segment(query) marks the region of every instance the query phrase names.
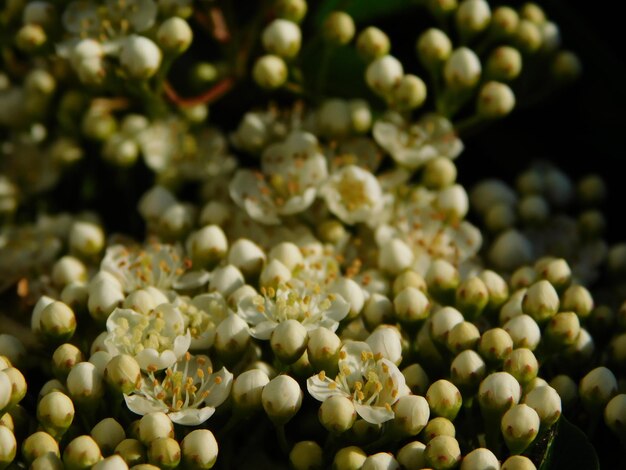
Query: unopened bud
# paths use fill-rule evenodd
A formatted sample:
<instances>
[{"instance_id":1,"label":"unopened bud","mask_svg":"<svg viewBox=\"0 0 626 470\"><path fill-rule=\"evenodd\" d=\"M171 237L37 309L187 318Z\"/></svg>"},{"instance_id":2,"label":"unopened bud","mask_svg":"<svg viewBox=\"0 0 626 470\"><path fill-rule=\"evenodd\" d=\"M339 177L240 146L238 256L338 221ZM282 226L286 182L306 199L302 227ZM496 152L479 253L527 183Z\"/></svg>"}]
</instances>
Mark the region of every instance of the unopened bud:
<instances>
[{"instance_id":1,"label":"unopened bud","mask_svg":"<svg viewBox=\"0 0 626 470\"><path fill-rule=\"evenodd\" d=\"M430 160L424 165L422 176L422 181L427 188L432 189L441 189L452 185L455 183L457 176L457 169L454 163L449 158L443 157L437 157Z\"/></svg>"},{"instance_id":2,"label":"unopened bud","mask_svg":"<svg viewBox=\"0 0 626 470\"><path fill-rule=\"evenodd\" d=\"M113 455L103 459L96 463L92 468L92 470L126 470L129 468L128 465L121 456L117 455Z\"/></svg>"},{"instance_id":3,"label":"unopened bud","mask_svg":"<svg viewBox=\"0 0 626 470\"><path fill-rule=\"evenodd\" d=\"M328 15L323 25L323 34L325 39L331 44L339 46L345 45L351 41L355 34L355 26L354 21L350 15L341 11L334 11Z\"/></svg>"},{"instance_id":4,"label":"unopened bud","mask_svg":"<svg viewBox=\"0 0 626 470\"><path fill-rule=\"evenodd\" d=\"M162 412L153 412L145 414L139 421L138 426L138 433L139 439L145 446L157 438L170 437L174 437L174 427L172 422L166 414Z\"/></svg>"},{"instance_id":5,"label":"unopened bud","mask_svg":"<svg viewBox=\"0 0 626 470\"><path fill-rule=\"evenodd\" d=\"M60 439L72 423L75 412L73 402L68 396L61 392L57 391L52 391L42 397L37 406L37 418L43 429L55 438Z\"/></svg>"},{"instance_id":6,"label":"unopened bud","mask_svg":"<svg viewBox=\"0 0 626 470\"><path fill-rule=\"evenodd\" d=\"M430 380L421 365L414 363L402 370L402 373L405 378L406 384L414 395L424 395L430 385Z\"/></svg>"},{"instance_id":7,"label":"unopened bud","mask_svg":"<svg viewBox=\"0 0 626 470\"><path fill-rule=\"evenodd\" d=\"M480 78L482 69L480 61L477 55L470 49L466 47L460 47L452 52L452 53L445 63L443 73L447 86L454 90L460 90L474 87L478 82Z\"/></svg>"},{"instance_id":8,"label":"unopened bud","mask_svg":"<svg viewBox=\"0 0 626 470\"><path fill-rule=\"evenodd\" d=\"M514 229L509 229L499 235L492 244L488 254L489 261L497 268L503 271L512 271L520 266L529 262L532 258L532 246L526 237L520 232Z\"/></svg>"},{"instance_id":9,"label":"unopened bud","mask_svg":"<svg viewBox=\"0 0 626 470\"><path fill-rule=\"evenodd\" d=\"M0 425L0 468L3 469L7 468L14 460L17 452L17 442L13 433L9 428Z\"/></svg>"},{"instance_id":10,"label":"unopened bud","mask_svg":"<svg viewBox=\"0 0 626 470\"><path fill-rule=\"evenodd\" d=\"M553 345L557 348L574 345L578 338L580 331L580 322L578 316L573 312L559 312L550 319L545 328L544 333L544 337Z\"/></svg>"},{"instance_id":11,"label":"unopened bud","mask_svg":"<svg viewBox=\"0 0 626 470\"><path fill-rule=\"evenodd\" d=\"M503 325L503 329L508 333L513 341L514 347L518 348L522 347L527 348L533 351L537 348L541 339L541 331L536 321L528 315L522 314L513 317Z\"/></svg>"},{"instance_id":12,"label":"unopened bud","mask_svg":"<svg viewBox=\"0 0 626 470\"><path fill-rule=\"evenodd\" d=\"M368 62L389 53L390 47L389 36L377 27L368 27L359 34L356 42L356 46L359 53Z\"/></svg>"},{"instance_id":13,"label":"unopened bud","mask_svg":"<svg viewBox=\"0 0 626 470\"><path fill-rule=\"evenodd\" d=\"M299 385L294 379L287 375L279 375L270 381L264 388L262 394L262 401L263 407L271 420L278 425L284 424L290 420L299 410L302 403L303 393Z\"/></svg>"},{"instance_id":14,"label":"unopened bud","mask_svg":"<svg viewBox=\"0 0 626 470\"><path fill-rule=\"evenodd\" d=\"M588 289L581 285L577 284L574 284L567 288L563 295L560 309L575 312L580 319L585 319L590 315L594 307L594 301Z\"/></svg>"},{"instance_id":15,"label":"unopened bud","mask_svg":"<svg viewBox=\"0 0 626 470\"><path fill-rule=\"evenodd\" d=\"M315 441L300 441L294 445L289 454L289 460L293 469L296 470L305 470L322 468L323 464L323 452L321 447Z\"/></svg>"},{"instance_id":16,"label":"unopened bud","mask_svg":"<svg viewBox=\"0 0 626 470\"><path fill-rule=\"evenodd\" d=\"M603 367L597 367L586 374L581 380L579 386L579 391L580 397L586 409L591 412L597 412L603 409L610 400L617 392L617 381L615 376L610 369Z\"/></svg>"},{"instance_id":17,"label":"unopened bud","mask_svg":"<svg viewBox=\"0 0 626 470\"><path fill-rule=\"evenodd\" d=\"M518 50L509 46L501 46L493 50L488 59L486 69L488 77L495 80L508 82L518 77L522 69L522 57Z\"/></svg>"},{"instance_id":18,"label":"unopened bud","mask_svg":"<svg viewBox=\"0 0 626 470\"><path fill-rule=\"evenodd\" d=\"M486 448L477 448L470 452L464 457L459 470L476 470L480 469L489 470L499 470L500 464L498 458L494 455L492 451Z\"/></svg>"},{"instance_id":19,"label":"unopened bud","mask_svg":"<svg viewBox=\"0 0 626 470\"><path fill-rule=\"evenodd\" d=\"M354 405L350 399L340 395L334 395L325 399L320 406L318 415L321 423L330 433L343 433L352 427L356 419L356 411Z\"/></svg>"},{"instance_id":20,"label":"unopened bud","mask_svg":"<svg viewBox=\"0 0 626 470\"><path fill-rule=\"evenodd\" d=\"M525 19L521 19L518 24L514 35L516 43L521 50L527 54L532 54L541 48L543 41L541 31L535 23Z\"/></svg>"},{"instance_id":21,"label":"unopened bud","mask_svg":"<svg viewBox=\"0 0 626 470\"><path fill-rule=\"evenodd\" d=\"M512 406L519 402L521 395L521 386L513 376L505 372L495 372L486 377L480 384L478 395L479 403L482 411L487 413L502 414Z\"/></svg>"},{"instance_id":22,"label":"unopened bud","mask_svg":"<svg viewBox=\"0 0 626 470\"><path fill-rule=\"evenodd\" d=\"M151 40L145 37L136 35L131 35L126 37L122 43L120 53L120 63L126 70L131 77L137 79L147 79L153 76L157 71L161 64L162 55L158 46Z\"/></svg>"},{"instance_id":23,"label":"unopened bud","mask_svg":"<svg viewBox=\"0 0 626 470\"><path fill-rule=\"evenodd\" d=\"M252 74L255 82L262 88L270 90L279 88L285 83L288 77L287 67L283 59L275 55L264 55L258 59L255 63Z\"/></svg>"},{"instance_id":24,"label":"unopened bud","mask_svg":"<svg viewBox=\"0 0 626 470\"><path fill-rule=\"evenodd\" d=\"M114 453L121 456L126 463L130 466L133 466L145 462L147 458L146 449L140 441L136 439L128 438L120 442L115 448Z\"/></svg>"},{"instance_id":25,"label":"unopened bud","mask_svg":"<svg viewBox=\"0 0 626 470\"><path fill-rule=\"evenodd\" d=\"M556 314L559 309L560 304L558 295L552 284L545 280L540 280L529 287L523 300L522 305L524 312L529 315L539 323L544 323Z\"/></svg>"},{"instance_id":26,"label":"unopened bud","mask_svg":"<svg viewBox=\"0 0 626 470\"><path fill-rule=\"evenodd\" d=\"M479 316L489 301L489 293L485 284L479 277L470 277L459 285L456 291L456 300L455 304L460 311L463 312L464 316L469 319L474 319Z\"/></svg>"},{"instance_id":27,"label":"unopened bud","mask_svg":"<svg viewBox=\"0 0 626 470\"><path fill-rule=\"evenodd\" d=\"M536 411L532 408L524 404L519 404L506 411L501 420L501 429L505 442L511 453L518 454L522 453L533 441L539 432L540 420Z\"/></svg>"},{"instance_id":28,"label":"unopened bud","mask_svg":"<svg viewBox=\"0 0 626 470\"><path fill-rule=\"evenodd\" d=\"M39 331L44 338L54 343L59 343L65 341L72 337L76 328L76 318L72 309L64 303L59 301L56 301L49 304L41 311L39 327Z\"/></svg>"},{"instance_id":29,"label":"unopened bud","mask_svg":"<svg viewBox=\"0 0 626 470\"><path fill-rule=\"evenodd\" d=\"M440 417L435 417L429 421L423 430L422 434L423 440L426 444L434 438L438 436L445 436L454 437L456 436L456 432L454 424L446 418Z\"/></svg>"},{"instance_id":30,"label":"unopened bud","mask_svg":"<svg viewBox=\"0 0 626 470\"><path fill-rule=\"evenodd\" d=\"M214 347L221 358L227 362L231 362L235 361L241 357L247 348L250 341L250 337L249 328L246 322L239 316L235 314L230 314L225 319L220 322L216 329Z\"/></svg>"},{"instance_id":31,"label":"unopened bud","mask_svg":"<svg viewBox=\"0 0 626 470\"><path fill-rule=\"evenodd\" d=\"M446 344L448 348L452 353L457 354L465 350L474 348L480 339L480 333L477 327L472 323L464 321L458 323L451 328L447 336Z\"/></svg>"},{"instance_id":32,"label":"unopened bud","mask_svg":"<svg viewBox=\"0 0 626 470\"><path fill-rule=\"evenodd\" d=\"M53 454L58 457L60 457L59 447L57 441L49 434L43 431L39 431L32 434L25 439L22 445L21 451L24 459L27 463L30 463L40 456L47 454Z\"/></svg>"},{"instance_id":33,"label":"unopened bud","mask_svg":"<svg viewBox=\"0 0 626 470\"><path fill-rule=\"evenodd\" d=\"M217 460L218 452L218 444L212 432L206 429L196 429L185 436L181 443L182 457L185 467L194 470L203 470L212 468Z\"/></svg>"},{"instance_id":34,"label":"unopened bud","mask_svg":"<svg viewBox=\"0 0 626 470\"><path fill-rule=\"evenodd\" d=\"M92 407L97 405L104 392L102 375L97 369L95 365L89 362L80 362L71 369L67 377L67 388L70 396L79 406Z\"/></svg>"},{"instance_id":35,"label":"unopened bud","mask_svg":"<svg viewBox=\"0 0 626 470\"><path fill-rule=\"evenodd\" d=\"M232 387L232 394L235 408L245 414L256 411L261 409L262 405L261 397L263 389L270 379L266 373L259 369L253 369L241 373L235 380Z\"/></svg>"},{"instance_id":36,"label":"unopened bud","mask_svg":"<svg viewBox=\"0 0 626 470\"><path fill-rule=\"evenodd\" d=\"M175 439L168 437L161 437L152 440L148 446L148 462L162 469L172 469L177 467L181 460L181 449L179 444Z\"/></svg>"},{"instance_id":37,"label":"unopened bud","mask_svg":"<svg viewBox=\"0 0 626 470\"><path fill-rule=\"evenodd\" d=\"M388 96L399 83L404 75L404 70L400 61L391 55L386 55L376 59L369 64L366 70L365 79L368 86L379 95L384 96Z\"/></svg>"},{"instance_id":38,"label":"unopened bud","mask_svg":"<svg viewBox=\"0 0 626 470\"><path fill-rule=\"evenodd\" d=\"M452 43L447 35L441 30L434 28L430 28L420 35L417 42L416 47L418 55L423 65L427 68L432 69L437 67L448 59L452 50Z\"/></svg>"},{"instance_id":39,"label":"unopened bud","mask_svg":"<svg viewBox=\"0 0 626 470\"><path fill-rule=\"evenodd\" d=\"M451 469L457 467L461 460L461 453L458 441L454 437L439 435L430 440L426 446L425 453L425 459L428 466L441 470Z\"/></svg>"},{"instance_id":40,"label":"unopened bud","mask_svg":"<svg viewBox=\"0 0 626 470\"><path fill-rule=\"evenodd\" d=\"M501 328L493 328L486 331L482 334L478 344L478 351L485 360L486 362L494 364L501 364L507 356L513 349L514 343L507 331Z\"/></svg>"},{"instance_id":41,"label":"unopened bud","mask_svg":"<svg viewBox=\"0 0 626 470\"><path fill-rule=\"evenodd\" d=\"M396 318L402 323L413 324L417 324L422 322L429 316L431 304L425 294L421 291L413 287L407 287L396 295L393 301L395 309Z\"/></svg>"},{"instance_id":42,"label":"unopened bud","mask_svg":"<svg viewBox=\"0 0 626 470\"><path fill-rule=\"evenodd\" d=\"M389 323L393 317L393 304L386 295L376 293L372 293L365 303L362 314L362 317L366 327L370 330L374 330L377 326Z\"/></svg>"},{"instance_id":43,"label":"unopened bud","mask_svg":"<svg viewBox=\"0 0 626 470\"><path fill-rule=\"evenodd\" d=\"M354 446L349 446L341 449L336 453L333 462L333 470L358 470L362 469L363 464L367 457L367 455L361 448Z\"/></svg>"},{"instance_id":44,"label":"unopened bud","mask_svg":"<svg viewBox=\"0 0 626 470\"><path fill-rule=\"evenodd\" d=\"M450 368L451 381L468 397L473 395L484 378L486 374L486 364L482 357L473 350L468 349L458 354L451 363Z\"/></svg>"},{"instance_id":45,"label":"unopened bud","mask_svg":"<svg viewBox=\"0 0 626 470\"><path fill-rule=\"evenodd\" d=\"M408 470L419 470L426 467L425 452L426 445L418 441L413 441L405 445L397 452L396 457L402 468Z\"/></svg>"},{"instance_id":46,"label":"unopened bud","mask_svg":"<svg viewBox=\"0 0 626 470\"><path fill-rule=\"evenodd\" d=\"M515 106L516 102L515 96L511 88L507 85L503 83L495 81L491 81L482 86L477 99L477 111L480 116L489 119L496 119L501 118L509 114Z\"/></svg>"},{"instance_id":47,"label":"unopened bud","mask_svg":"<svg viewBox=\"0 0 626 470\"><path fill-rule=\"evenodd\" d=\"M262 37L263 46L268 53L287 58L292 58L296 56L300 50L302 38L301 37L301 30L297 24L288 20L279 18L274 20L263 30Z\"/></svg>"},{"instance_id":48,"label":"unopened bud","mask_svg":"<svg viewBox=\"0 0 626 470\"><path fill-rule=\"evenodd\" d=\"M63 462L67 470L84 470L89 469L103 458L97 443L96 443L91 436L83 435L75 438L68 443L63 453Z\"/></svg>"},{"instance_id":49,"label":"unopened bud","mask_svg":"<svg viewBox=\"0 0 626 470\"><path fill-rule=\"evenodd\" d=\"M410 110L418 108L424 104L427 96L427 90L426 85L422 79L415 75L407 74L402 77L397 86L393 91L392 101L394 105L400 109L406 110Z\"/></svg>"},{"instance_id":50,"label":"unopened bud","mask_svg":"<svg viewBox=\"0 0 626 470\"><path fill-rule=\"evenodd\" d=\"M193 39L193 32L188 23L183 19L179 17L171 17L162 22L157 31L157 39L160 47L165 51L177 54L181 53L188 49Z\"/></svg>"},{"instance_id":51,"label":"unopened bud","mask_svg":"<svg viewBox=\"0 0 626 470\"><path fill-rule=\"evenodd\" d=\"M397 400L393 407L394 413L393 427L405 436L416 436L423 430L428 423L431 414L428 401L424 397L417 395L406 395Z\"/></svg>"},{"instance_id":52,"label":"unopened bud","mask_svg":"<svg viewBox=\"0 0 626 470\"><path fill-rule=\"evenodd\" d=\"M526 394L522 402L534 409L537 413L543 427L548 427L554 424L560 418L562 409L562 401L557 390L548 385L549 386L537 387Z\"/></svg>"},{"instance_id":53,"label":"unopened bud","mask_svg":"<svg viewBox=\"0 0 626 470\"><path fill-rule=\"evenodd\" d=\"M523 385L529 382L536 377L539 369L539 364L535 356L532 351L526 348L518 348L510 352L505 359L503 367L504 371L510 373L519 383Z\"/></svg>"},{"instance_id":54,"label":"unopened bud","mask_svg":"<svg viewBox=\"0 0 626 470\"><path fill-rule=\"evenodd\" d=\"M502 463L501 470L537 470L534 464L528 457L520 455L515 455L510 457Z\"/></svg>"},{"instance_id":55,"label":"unopened bud","mask_svg":"<svg viewBox=\"0 0 626 470\"><path fill-rule=\"evenodd\" d=\"M460 4L456 12L456 24L460 34L466 37L470 37L486 29L489 24L491 17L491 10L486 0L463 0Z\"/></svg>"},{"instance_id":56,"label":"unopened bud","mask_svg":"<svg viewBox=\"0 0 626 470\"><path fill-rule=\"evenodd\" d=\"M112 454L115 448L126 438L125 431L121 424L113 418L105 418L96 424L92 429L90 434L100 448L102 454L106 456Z\"/></svg>"},{"instance_id":57,"label":"unopened bud","mask_svg":"<svg viewBox=\"0 0 626 470\"><path fill-rule=\"evenodd\" d=\"M273 351L278 359L287 364L293 363L300 357L307 347L308 336L306 328L298 321L293 319L289 319L279 323L272 333L270 339L270 343Z\"/></svg>"},{"instance_id":58,"label":"unopened bud","mask_svg":"<svg viewBox=\"0 0 626 470\"><path fill-rule=\"evenodd\" d=\"M453 421L460 409L462 404L462 397L458 388L452 383L446 380L438 380L431 385L428 390L426 395L426 399L430 408L434 415L444 417Z\"/></svg>"},{"instance_id":59,"label":"unopened bud","mask_svg":"<svg viewBox=\"0 0 626 470\"><path fill-rule=\"evenodd\" d=\"M438 301L446 303L454 298L456 290L460 283L458 270L450 263L442 259L436 259L431 264L426 274L425 278L429 293Z\"/></svg>"}]
</instances>

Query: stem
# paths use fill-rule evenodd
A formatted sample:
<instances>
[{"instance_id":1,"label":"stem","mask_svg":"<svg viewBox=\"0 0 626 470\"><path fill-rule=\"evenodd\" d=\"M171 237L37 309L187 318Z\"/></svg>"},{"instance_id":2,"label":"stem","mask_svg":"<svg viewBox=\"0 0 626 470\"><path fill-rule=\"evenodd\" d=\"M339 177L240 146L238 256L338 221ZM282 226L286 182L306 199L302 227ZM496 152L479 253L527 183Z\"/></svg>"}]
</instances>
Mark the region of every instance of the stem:
<instances>
[{"instance_id":1,"label":"stem","mask_svg":"<svg viewBox=\"0 0 626 470\"><path fill-rule=\"evenodd\" d=\"M275 427L276 433L281 451L286 455L288 455L290 451L290 447L288 443L285 431L285 427L284 424L277 425Z\"/></svg>"},{"instance_id":2,"label":"stem","mask_svg":"<svg viewBox=\"0 0 626 470\"><path fill-rule=\"evenodd\" d=\"M181 107L190 107L202 104L211 104L229 92L233 87L235 83L235 79L232 77L226 77L219 82L206 92L194 97L188 98L181 97L174 89L168 81L164 81L163 90L167 98L172 102Z\"/></svg>"},{"instance_id":3,"label":"stem","mask_svg":"<svg viewBox=\"0 0 626 470\"><path fill-rule=\"evenodd\" d=\"M465 136L470 135L474 133L481 128L488 124L488 121L483 117L477 114L457 122L454 126L458 134Z\"/></svg>"}]
</instances>

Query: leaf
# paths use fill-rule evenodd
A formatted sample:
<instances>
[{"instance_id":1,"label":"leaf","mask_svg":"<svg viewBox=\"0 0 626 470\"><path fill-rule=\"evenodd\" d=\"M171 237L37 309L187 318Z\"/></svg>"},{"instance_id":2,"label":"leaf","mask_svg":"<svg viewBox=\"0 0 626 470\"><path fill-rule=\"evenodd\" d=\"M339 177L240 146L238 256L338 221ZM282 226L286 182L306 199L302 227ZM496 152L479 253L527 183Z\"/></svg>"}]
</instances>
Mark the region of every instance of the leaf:
<instances>
[{"instance_id":1,"label":"leaf","mask_svg":"<svg viewBox=\"0 0 626 470\"><path fill-rule=\"evenodd\" d=\"M558 428L556 434L548 445L545 457L540 466L540 470L568 470L574 468L578 470L600 470L598 457L594 448L587 438L583 431L563 417L559 420Z\"/></svg>"}]
</instances>

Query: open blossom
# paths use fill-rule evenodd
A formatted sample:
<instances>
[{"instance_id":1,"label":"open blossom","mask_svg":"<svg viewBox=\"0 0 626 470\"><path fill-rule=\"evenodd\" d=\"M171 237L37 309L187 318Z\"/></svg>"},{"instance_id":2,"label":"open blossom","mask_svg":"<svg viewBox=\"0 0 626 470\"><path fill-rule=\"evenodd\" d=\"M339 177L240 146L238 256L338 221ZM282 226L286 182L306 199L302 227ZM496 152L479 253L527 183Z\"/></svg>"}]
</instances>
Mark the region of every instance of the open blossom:
<instances>
[{"instance_id":1,"label":"open blossom","mask_svg":"<svg viewBox=\"0 0 626 470\"><path fill-rule=\"evenodd\" d=\"M211 292L196 296L192 299L184 297L178 297L174 303L182 314L186 325L190 331L191 339L190 350L209 349L213 344L217 327L229 314L230 310L222 294L218 292Z\"/></svg>"},{"instance_id":2,"label":"open blossom","mask_svg":"<svg viewBox=\"0 0 626 470\"><path fill-rule=\"evenodd\" d=\"M339 372L334 380L328 377L322 372L309 378L307 382L307 389L311 396L320 401L334 395L339 395L351 399L359 416L369 423L378 424L394 418L392 406L400 397L410 394L403 375L395 364L379 355L375 355L367 343L358 341L347 341L340 351L338 364Z\"/></svg>"},{"instance_id":3,"label":"open blossom","mask_svg":"<svg viewBox=\"0 0 626 470\"><path fill-rule=\"evenodd\" d=\"M316 198L319 185L327 178L327 161L320 151L315 136L307 132L293 131L284 142L273 144L266 148L261 158L261 173L243 169L235 173L230 185L230 194L233 200L248 213L251 218L264 224L279 224L281 216L292 215L306 210Z\"/></svg>"},{"instance_id":4,"label":"open blossom","mask_svg":"<svg viewBox=\"0 0 626 470\"><path fill-rule=\"evenodd\" d=\"M240 303L238 313L251 327L250 334L255 338L265 340L270 338L271 334L280 322L292 319L299 321L309 331L319 327L325 327L332 331L337 329L340 321L347 316L350 306L340 295L325 292L317 283L304 282L296 280L279 285L276 289L272 288L262 289L261 295L247 297Z\"/></svg>"},{"instance_id":5,"label":"open blossom","mask_svg":"<svg viewBox=\"0 0 626 470\"><path fill-rule=\"evenodd\" d=\"M172 304L162 304L146 315L138 313L131 309L116 308L106 321L107 333L104 342L107 350L111 355L126 354L133 356L137 361L142 370L160 370L171 366L187 352L190 346L191 338L189 330L185 329L183 315Z\"/></svg>"},{"instance_id":6,"label":"open blossom","mask_svg":"<svg viewBox=\"0 0 626 470\"><path fill-rule=\"evenodd\" d=\"M463 144L457 136L452 123L442 116L435 114L427 114L416 123L406 122L398 113L388 113L376 122L373 129L373 136L377 143L392 156L399 165L413 170L419 168L428 161L437 157L446 157L452 159L456 158L463 150Z\"/></svg>"},{"instance_id":7,"label":"open blossom","mask_svg":"<svg viewBox=\"0 0 626 470\"><path fill-rule=\"evenodd\" d=\"M230 394L233 378L233 374L224 368L214 373L211 361L209 357L201 355L196 356L186 353L182 359L166 369L162 380L156 377L154 371L149 370L139 390L129 395L124 395L125 402L130 410L140 415L144 415L151 412L165 412L174 423L191 426L199 425L211 417L218 406L224 402Z\"/></svg>"}]
</instances>

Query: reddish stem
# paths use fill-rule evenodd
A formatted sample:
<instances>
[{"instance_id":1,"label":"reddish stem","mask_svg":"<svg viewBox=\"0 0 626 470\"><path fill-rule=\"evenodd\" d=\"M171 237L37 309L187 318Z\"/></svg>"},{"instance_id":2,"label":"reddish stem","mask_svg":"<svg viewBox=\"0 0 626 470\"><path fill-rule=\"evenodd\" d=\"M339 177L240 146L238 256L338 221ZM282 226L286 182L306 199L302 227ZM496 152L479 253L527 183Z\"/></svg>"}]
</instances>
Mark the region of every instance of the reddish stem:
<instances>
[{"instance_id":1,"label":"reddish stem","mask_svg":"<svg viewBox=\"0 0 626 470\"><path fill-rule=\"evenodd\" d=\"M232 89L235 83L234 77L226 77L204 93L194 97L188 98L180 97L168 81L165 81L164 86L164 91L168 99L174 103L182 107L191 107L200 104L209 104L214 102Z\"/></svg>"}]
</instances>

